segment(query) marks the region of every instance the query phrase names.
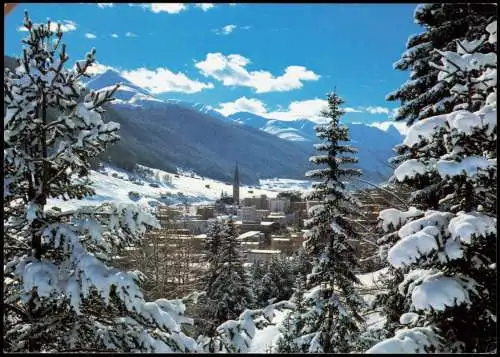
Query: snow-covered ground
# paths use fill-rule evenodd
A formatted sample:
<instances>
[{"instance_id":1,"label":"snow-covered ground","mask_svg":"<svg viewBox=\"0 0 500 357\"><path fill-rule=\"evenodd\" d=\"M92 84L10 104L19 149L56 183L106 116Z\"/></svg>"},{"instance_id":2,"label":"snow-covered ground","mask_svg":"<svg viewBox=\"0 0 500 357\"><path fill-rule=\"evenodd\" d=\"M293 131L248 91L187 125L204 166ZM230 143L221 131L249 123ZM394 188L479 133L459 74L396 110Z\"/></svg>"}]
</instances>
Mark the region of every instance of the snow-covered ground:
<instances>
[{"instance_id":1,"label":"snow-covered ground","mask_svg":"<svg viewBox=\"0 0 500 357\"><path fill-rule=\"evenodd\" d=\"M279 326L285 315L285 312L274 310L275 315L272 322L273 324L261 330L257 330L250 346L249 353L265 353L268 348L273 345L274 339L278 338L279 330Z\"/></svg>"},{"instance_id":2,"label":"snow-covered ground","mask_svg":"<svg viewBox=\"0 0 500 357\"><path fill-rule=\"evenodd\" d=\"M74 200L64 201L60 199L53 199L49 200L47 207L56 206L64 210L89 205L96 205L106 201L136 203L147 209L155 207L158 203L171 204L201 204L212 203L221 196L222 191L232 196L232 185L222 182L207 178L203 178L197 175L184 175L171 173L156 169L150 169L153 173L150 178L137 178L129 172L105 166L104 168L98 171L91 171L90 179L96 194L92 197L82 200ZM247 197L258 197L263 194L274 198L279 192L289 190L303 190L310 187L310 181L286 179L272 179L270 180L262 180L259 186L249 186L241 185L240 190L240 199ZM154 177L162 177L167 174L171 179L171 184ZM139 195L130 196L129 192L135 192ZM132 181L143 183L143 185L138 185ZM157 186L153 188L150 184Z\"/></svg>"},{"instance_id":3,"label":"snow-covered ground","mask_svg":"<svg viewBox=\"0 0 500 357\"><path fill-rule=\"evenodd\" d=\"M278 337L279 333L279 327L285 315L285 312L275 310L275 316L273 320L273 324L261 330L257 330L254 338L252 341L249 352L252 353L265 353L268 349ZM362 288L369 289L377 289L377 282L383 274L387 272L387 268L384 268L377 271L357 275L362 284ZM384 323L383 318L378 312L367 314L366 319L367 326L372 328ZM374 297L371 293L366 293L362 295L367 303L372 301Z\"/></svg>"}]
</instances>

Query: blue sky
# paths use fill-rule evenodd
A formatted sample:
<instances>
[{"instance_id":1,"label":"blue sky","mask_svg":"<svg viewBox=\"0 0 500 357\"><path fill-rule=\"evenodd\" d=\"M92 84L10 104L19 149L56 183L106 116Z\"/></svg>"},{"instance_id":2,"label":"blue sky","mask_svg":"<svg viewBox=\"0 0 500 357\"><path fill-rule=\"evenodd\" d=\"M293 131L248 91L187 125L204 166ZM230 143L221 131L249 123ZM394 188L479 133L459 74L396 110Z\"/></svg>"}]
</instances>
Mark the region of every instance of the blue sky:
<instances>
[{"instance_id":1,"label":"blue sky","mask_svg":"<svg viewBox=\"0 0 500 357\"><path fill-rule=\"evenodd\" d=\"M399 87L408 78L408 74L393 70L392 65L400 57L409 36L423 31L412 21L415 4L172 4L74 4L33 4L23 3L15 8L5 19L5 54L18 55L21 50L20 40L27 34L19 30L23 20L23 10L28 10L34 23L47 20L62 22L67 31L64 37L71 60L80 59L92 46L97 49L98 71L111 67L117 69L129 80L149 89L155 95L162 98L172 98L208 104L226 114L238 111L250 111L273 119L292 120L304 115L314 120L324 102L325 94L335 87L340 95L344 97L349 112L346 116L347 121L370 122L387 121L398 104L385 101L385 94Z\"/></svg>"}]
</instances>

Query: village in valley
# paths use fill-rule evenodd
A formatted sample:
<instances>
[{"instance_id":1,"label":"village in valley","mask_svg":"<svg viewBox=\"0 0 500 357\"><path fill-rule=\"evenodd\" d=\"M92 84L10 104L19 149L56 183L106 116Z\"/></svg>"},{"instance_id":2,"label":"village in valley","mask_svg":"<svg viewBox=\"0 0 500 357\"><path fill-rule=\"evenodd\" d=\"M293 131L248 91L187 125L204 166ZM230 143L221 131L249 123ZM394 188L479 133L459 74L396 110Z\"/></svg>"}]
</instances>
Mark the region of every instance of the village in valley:
<instances>
[{"instance_id":1,"label":"village in valley","mask_svg":"<svg viewBox=\"0 0 500 357\"><path fill-rule=\"evenodd\" d=\"M327 4L141 3L17 4L4 4L4 47L3 353L275 353L318 354L497 353L497 4Z\"/></svg>"}]
</instances>

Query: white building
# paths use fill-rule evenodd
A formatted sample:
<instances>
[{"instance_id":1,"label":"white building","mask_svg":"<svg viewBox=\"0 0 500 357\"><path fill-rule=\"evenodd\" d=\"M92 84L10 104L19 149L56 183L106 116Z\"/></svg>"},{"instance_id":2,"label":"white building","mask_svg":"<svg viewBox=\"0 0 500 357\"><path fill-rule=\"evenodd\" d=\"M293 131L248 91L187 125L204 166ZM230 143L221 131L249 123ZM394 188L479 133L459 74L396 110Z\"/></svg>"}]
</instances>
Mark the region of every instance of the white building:
<instances>
[{"instance_id":1,"label":"white building","mask_svg":"<svg viewBox=\"0 0 500 357\"><path fill-rule=\"evenodd\" d=\"M269 262L272 258L274 256L281 254L281 250L269 250L253 249L248 251L247 256L247 262L254 263L257 261L262 261Z\"/></svg>"},{"instance_id":2,"label":"white building","mask_svg":"<svg viewBox=\"0 0 500 357\"><path fill-rule=\"evenodd\" d=\"M281 198L272 198L270 199L269 200L269 206L270 212L281 212L283 213L287 211L290 207L290 201L289 199Z\"/></svg>"},{"instance_id":3,"label":"white building","mask_svg":"<svg viewBox=\"0 0 500 357\"><path fill-rule=\"evenodd\" d=\"M260 221L259 216L255 207L251 206L252 207L243 207L239 209L238 210L238 215L243 223L248 222L258 222Z\"/></svg>"}]
</instances>

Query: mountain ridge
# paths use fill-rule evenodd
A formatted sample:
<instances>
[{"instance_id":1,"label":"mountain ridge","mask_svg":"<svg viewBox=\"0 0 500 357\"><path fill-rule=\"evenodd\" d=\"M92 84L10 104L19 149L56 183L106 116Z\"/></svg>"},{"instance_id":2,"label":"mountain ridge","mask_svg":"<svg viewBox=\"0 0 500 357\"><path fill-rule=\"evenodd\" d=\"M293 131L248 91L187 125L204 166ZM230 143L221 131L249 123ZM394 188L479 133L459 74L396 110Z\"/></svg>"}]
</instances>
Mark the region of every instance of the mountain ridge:
<instances>
[{"instance_id":1,"label":"mountain ridge","mask_svg":"<svg viewBox=\"0 0 500 357\"><path fill-rule=\"evenodd\" d=\"M87 80L84 84L88 89L96 90L122 84L115 94L116 99L113 103L106 106L105 121L115 121L120 123L122 140L108 148L100 159L129 170L139 164L172 172L179 168L192 170L201 175L228 182L232 181L235 163L239 161L241 181L254 184L263 178L285 177L303 179L306 171L312 168L307 158L315 152L313 145L316 139L314 129L315 123L306 119L291 121L282 121L265 118L252 113L240 112L226 117L209 105L194 103L173 99L159 99L143 88L125 79L117 71L109 70ZM386 162L392 154L393 143L398 140L393 131L389 136L382 130L362 124L363 129L349 124L352 134L353 142L360 141L356 132L364 131L378 138L375 142L382 142L393 137L382 149L362 147L359 154L360 166L365 171L365 178L377 183L386 180L392 173ZM373 165L373 156L377 156L383 164ZM11 64L15 60L7 58Z\"/></svg>"}]
</instances>

